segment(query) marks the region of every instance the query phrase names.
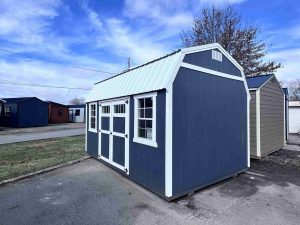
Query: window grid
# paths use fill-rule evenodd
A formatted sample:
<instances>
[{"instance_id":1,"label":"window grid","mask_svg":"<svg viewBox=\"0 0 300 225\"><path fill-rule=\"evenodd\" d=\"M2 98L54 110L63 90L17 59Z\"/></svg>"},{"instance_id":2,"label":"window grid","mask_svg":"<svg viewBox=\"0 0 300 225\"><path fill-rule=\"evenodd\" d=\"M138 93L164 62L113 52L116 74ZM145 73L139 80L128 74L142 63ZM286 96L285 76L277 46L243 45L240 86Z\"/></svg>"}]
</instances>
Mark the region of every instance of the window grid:
<instances>
[{"instance_id":1,"label":"window grid","mask_svg":"<svg viewBox=\"0 0 300 225\"><path fill-rule=\"evenodd\" d=\"M148 97L146 98L142 98L138 99L138 137L152 140L152 133L153 113L153 99L152 97Z\"/></svg>"},{"instance_id":2,"label":"window grid","mask_svg":"<svg viewBox=\"0 0 300 225\"><path fill-rule=\"evenodd\" d=\"M91 104L90 107L90 129L91 129L95 130L96 128L96 104Z\"/></svg>"},{"instance_id":3,"label":"window grid","mask_svg":"<svg viewBox=\"0 0 300 225\"><path fill-rule=\"evenodd\" d=\"M110 106L102 106L102 113L105 114L109 114L110 112Z\"/></svg>"},{"instance_id":4,"label":"window grid","mask_svg":"<svg viewBox=\"0 0 300 225\"><path fill-rule=\"evenodd\" d=\"M5 113L5 116L11 116L11 107L7 106L6 105L4 109Z\"/></svg>"},{"instance_id":5,"label":"window grid","mask_svg":"<svg viewBox=\"0 0 300 225\"><path fill-rule=\"evenodd\" d=\"M117 104L119 105L114 105L114 113L119 114L124 114L126 112L125 105L126 104Z\"/></svg>"}]
</instances>

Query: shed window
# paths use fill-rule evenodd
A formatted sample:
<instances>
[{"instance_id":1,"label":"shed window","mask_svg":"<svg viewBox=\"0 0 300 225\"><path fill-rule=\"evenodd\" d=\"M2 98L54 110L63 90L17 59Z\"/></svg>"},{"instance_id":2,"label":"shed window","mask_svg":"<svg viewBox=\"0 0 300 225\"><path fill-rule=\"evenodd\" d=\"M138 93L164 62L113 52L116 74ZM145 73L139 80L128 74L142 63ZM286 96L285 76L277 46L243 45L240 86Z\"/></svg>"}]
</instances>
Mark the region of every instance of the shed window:
<instances>
[{"instance_id":1,"label":"shed window","mask_svg":"<svg viewBox=\"0 0 300 225\"><path fill-rule=\"evenodd\" d=\"M118 114L122 114L125 113L125 104L117 104L119 105L114 105L114 113Z\"/></svg>"},{"instance_id":2,"label":"shed window","mask_svg":"<svg viewBox=\"0 0 300 225\"><path fill-rule=\"evenodd\" d=\"M102 114L109 114L110 112L110 106L102 106Z\"/></svg>"},{"instance_id":3,"label":"shed window","mask_svg":"<svg viewBox=\"0 0 300 225\"><path fill-rule=\"evenodd\" d=\"M75 116L80 116L80 109L76 109L75 112Z\"/></svg>"},{"instance_id":4,"label":"shed window","mask_svg":"<svg viewBox=\"0 0 300 225\"><path fill-rule=\"evenodd\" d=\"M5 106L4 111L5 111L4 114L6 116L11 116L11 107L7 106Z\"/></svg>"},{"instance_id":5,"label":"shed window","mask_svg":"<svg viewBox=\"0 0 300 225\"><path fill-rule=\"evenodd\" d=\"M135 97L135 122L134 141L140 143L152 146L157 147L156 138L156 93L151 94L142 95Z\"/></svg>"},{"instance_id":6,"label":"shed window","mask_svg":"<svg viewBox=\"0 0 300 225\"><path fill-rule=\"evenodd\" d=\"M93 132L97 132L96 123L97 125L97 119L96 114L97 116L97 110L96 103L92 103L91 105L90 103L89 112L89 131Z\"/></svg>"},{"instance_id":7,"label":"shed window","mask_svg":"<svg viewBox=\"0 0 300 225\"><path fill-rule=\"evenodd\" d=\"M63 116L63 109L58 109L58 116Z\"/></svg>"}]
</instances>

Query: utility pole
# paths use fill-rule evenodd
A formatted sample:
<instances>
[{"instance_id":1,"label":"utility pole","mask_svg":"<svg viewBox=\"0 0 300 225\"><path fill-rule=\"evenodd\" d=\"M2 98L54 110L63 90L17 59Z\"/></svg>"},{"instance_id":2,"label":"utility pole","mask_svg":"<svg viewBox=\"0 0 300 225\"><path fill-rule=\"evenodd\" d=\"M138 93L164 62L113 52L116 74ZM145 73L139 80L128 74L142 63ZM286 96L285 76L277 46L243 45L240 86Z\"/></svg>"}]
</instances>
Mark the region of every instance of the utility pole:
<instances>
[{"instance_id":1,"label":"utility pole","mask_svg":"<svg viewBox=\"0 0 300 225\"><path fill-rule=\"evenodd\" d=\"M128 63L127 61L128 65L128 69L130 69L131 65L131 60L129 56L128 59Z\"/></svg>"}]
</instances>

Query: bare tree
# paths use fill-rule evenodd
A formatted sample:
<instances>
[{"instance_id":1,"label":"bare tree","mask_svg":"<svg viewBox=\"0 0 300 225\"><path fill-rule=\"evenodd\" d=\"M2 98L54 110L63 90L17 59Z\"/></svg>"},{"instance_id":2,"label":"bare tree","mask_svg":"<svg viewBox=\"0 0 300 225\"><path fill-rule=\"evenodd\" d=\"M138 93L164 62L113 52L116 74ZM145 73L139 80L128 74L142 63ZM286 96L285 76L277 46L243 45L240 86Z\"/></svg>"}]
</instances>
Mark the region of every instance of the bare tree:
<instances>
[{"instance_id":1,"label":"bare tree","mask_svg":"<svg viewBox=\"0 0 300 225\"><path fill-rule=\"evenodd\" d=\"M225 8L216 9L215 7L202 9L201 16L194 18L193 28L182 32L181 36L183 45L188 47L218 42L220 44L235 58L244 69L245 74L248 76L254 76L256 75L274 72L282 65L273 61L265 62L264 59L267 53L266 47L266 43L256 38L260 30L257 26L243 24L241 17L237 11L230 6L226 6Z\"/></svg>"},{"instance_id":2,"label":"bare tree","mask_svg":"<svg viewBox=\"0 0 300 225\"><path fill-rule=\"evenodd\" d=\"M285 81L281 81L281 84L286 87L288 88L289 96L289 100L296 101L300 101L300 79L295 79L297 80Z\"/></svg>"},{"instance_id":3,"label":"bare tree","mask_svg":"<svg viewBox=\"0 0 300 225\"><path fill-rule=\"evenodd\" d=\"M74 97L74 98L70 100L70 104L76 105L85 104L85 102L84 98L80 98Z\"/></svg>"}]
</instances>

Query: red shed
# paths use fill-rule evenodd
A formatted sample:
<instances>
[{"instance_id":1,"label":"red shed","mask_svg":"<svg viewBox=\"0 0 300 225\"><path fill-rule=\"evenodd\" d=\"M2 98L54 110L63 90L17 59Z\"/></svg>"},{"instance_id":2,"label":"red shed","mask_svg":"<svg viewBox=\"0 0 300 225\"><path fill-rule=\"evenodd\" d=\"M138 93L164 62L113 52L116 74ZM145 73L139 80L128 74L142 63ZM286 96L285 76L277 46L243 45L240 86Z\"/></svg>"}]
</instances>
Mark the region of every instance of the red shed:
<instances>
[{"instance_id":1,"label":"red shed","mask_svg":"<svg viewBox=\"0 0 300 225\"><path fill-rule=\"evenodd\" d=\"M49 124L62 123L68 123L69 115L69 110L68 106L59 103L48 101L47 100L48 106L48 112Z\"/></svg>"}]
</instances>

